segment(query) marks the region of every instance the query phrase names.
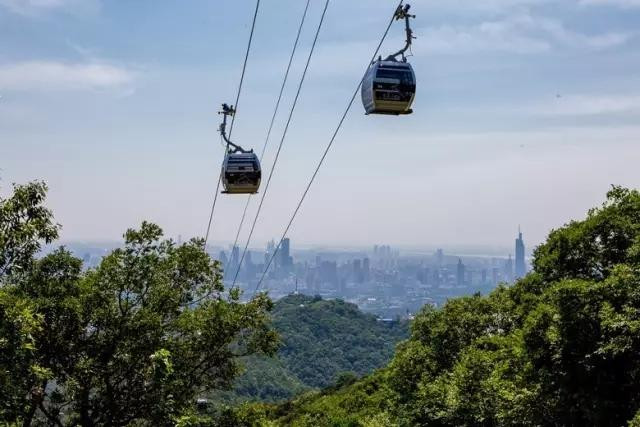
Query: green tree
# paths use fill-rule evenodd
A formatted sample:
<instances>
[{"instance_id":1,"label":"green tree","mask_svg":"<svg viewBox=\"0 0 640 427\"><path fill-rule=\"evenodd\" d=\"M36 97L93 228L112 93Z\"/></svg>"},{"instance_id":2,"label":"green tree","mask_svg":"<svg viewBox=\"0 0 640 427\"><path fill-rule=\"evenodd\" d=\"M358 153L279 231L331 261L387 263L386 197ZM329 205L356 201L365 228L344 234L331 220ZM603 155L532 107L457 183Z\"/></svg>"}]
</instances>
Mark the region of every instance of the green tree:
<instances>
[{"instance_id":1,"label":"green tree","mask_svg":"<svg viewBox=\"0 0 640 427\"><path fill-rule=\"evenodd\" d=\"M239 359L254 354L273 354L278 340L269 325L272 302L263 294L243 305L238 291L224 292L219 265L204 252L202 240L195 239L181 246L163 238L161 228L144 222L140 229L126 231L124 246L105 257L95 270L84 271L81 262L62 247L41 259L34 258L40 244L55 237L51 216L42 206L45 188L37 183L17 188L12 198L2 201L3 216L0 228L6 235L0 259L4 260L4 285L0 291L0 347L3 351L0 357L1 419L27 425L44 422L53 425L127 425L131 424L170 425L193 413L197 396L208 390L229 387L240 369ZM40 220L28 220L30 214Z\"/></svg>"},{"instance_id":2,"label":"green tree","mask_svg":"<svg viewBox=\"0 0 640 427\"><path fill-rule=\"evenodd\" d=\"M43 206L47 190L46 184L39 182L35 182L28 185L20 186L14 186L12 197L4 199L0 197L0 285L4 284L9 277L29 269L33 261L33 257L40 249L42 243L50 243L58 237L58 226L53 223L52 212Z\"/></svg>"},{"instance_id":3,"label":"green tree","mask_svg":"<svg viewBox=\"0 0 640 427\"><path fill-rule=\"evenodd\" d=\"M42 205L46 195L47 188L44 183L36 182L23 186L14 186L12 197L0 199L0 419L16 419L23 409L25 397L29 395L35 377L43 372L34 361L34 352L35 348L34 335L41 327L41 319L30 301L19 295L11 284L28 274L34 264L34 256L41 248L41 243L49 243L58 237L58 226L53 223L51 212Z\"/></svg>"},{"instance_id":4,"label":"green tree","mask_svg":"<svg viewBox=\"0 0 640 427\"><path fill-rule=\"evenodd\" d=\"M548 240L534 251L533 272L510 288L499 288L486 297L478 295L450 300L442 309L424 308L412 324L410 338L399 346L391 363L378 378L381 391L362 394L371 377L327 394L303 397L287 405L283 403L271 417L281 425L344 425L345 421L364 426L363 417L380 417L390 424L441 426L531 426L548 425L561 426L592 425L603 426L640 425L640 280L640 192L614 187L601 207L590 210L585 220L572 222L550 233ZM381 395L388 403L381 406ZM357 422L350 414L358 414Z\"/></svg>"}]
</instances>

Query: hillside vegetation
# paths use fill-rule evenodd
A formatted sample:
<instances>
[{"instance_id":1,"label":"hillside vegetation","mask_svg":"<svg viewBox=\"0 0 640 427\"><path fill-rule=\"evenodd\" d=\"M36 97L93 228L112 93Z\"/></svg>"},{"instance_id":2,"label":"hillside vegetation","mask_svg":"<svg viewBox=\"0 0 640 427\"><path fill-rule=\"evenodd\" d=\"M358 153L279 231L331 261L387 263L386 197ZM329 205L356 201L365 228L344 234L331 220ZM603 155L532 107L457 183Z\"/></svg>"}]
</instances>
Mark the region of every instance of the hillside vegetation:
<instances>
[{"instance_id":1,"label":"hillside vegetation","mask_svg":"<svg viewBox=\"0 0 640 427\"><path fill-rule=\"evenodd\" d=\"M441 310L425 307L412 323L410 338L400 345L392 361L383 369L366 378L305 395L286 404L244 406L231 415L236 425L349 426L505 426L509 425L602 426L640 425L640 416L635 416L640 406L640 240L640 192L614 187L603 205L590 211L584 220L572 222L550 233L546 242L534 251L534 271L511 287L500 287L487 296L476 295L449 301Z\"/></svg>"},{"instance_id":2,"label":"hillside vegetation","mask_svg":"<svg viewBox=\"0 0 640 427\"><path fill-rule=\"evenodd\" d=\"M276 401L290 398L302 392L331 385L343 374L351 373L353 377L362 376L386 365L393 357L395 345L409 335L407 322L394 323L390 325L378 322L374 316L361 312L356 305L339 300L323 300L319 297L312 297L301 295L291 295L276 302L272 312L272 322L281 339L281 345L276 358L264 357L253 357L245 362L247 370L236 382L233 392L217 393L211 397L215 401L220 400L233 403L250 400Z\"/></svg>"}]
</instances>

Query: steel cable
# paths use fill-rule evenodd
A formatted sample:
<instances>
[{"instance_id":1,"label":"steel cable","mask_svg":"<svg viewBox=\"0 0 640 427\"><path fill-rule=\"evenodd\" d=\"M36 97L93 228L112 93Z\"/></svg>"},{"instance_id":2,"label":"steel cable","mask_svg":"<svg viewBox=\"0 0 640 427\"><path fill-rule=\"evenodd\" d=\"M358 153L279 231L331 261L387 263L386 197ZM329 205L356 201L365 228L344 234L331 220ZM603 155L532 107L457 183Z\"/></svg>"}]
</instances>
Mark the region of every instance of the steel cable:
<instances>
[{"instance_id":1,"label":"steel cable","mask_svg":"<svg viewBox=\"0 0 640 427\"><path fill-rule=\"evenodd\" d=\"M276 247L271 255L259 281L258 282L254 291L255 296L265 278L272 263L281 246L282 242L285 238L307 195L314 181L344 122L352 106L366 76L366 72L360 80L331 138L322 155L320 160L295 209ZM394 11L394 15L391 19L368 65L368 67L374 62L384 41L386 38L395 19L395 12L398 8L402 6L403 1L401 0Z\"/></svg>"},{"instance_id":2,"label":"steel cable","mask_svg":"<svg viewBox=\"0 0 640 427\"><path fill-rule=\"evenodd\" d=\"M247 251L261 211L276 166L280 155L283 144L286 138L291 121L300 96L301 92L318 39L320 31L323 25L330 0L326 0L320 21L318 25L310 51L297 90L279 145L264 189L262 192L262 196L249 234L239 263L234 276L233 285L234 286L238 276L243 261Z\"/></svg>"},{"instance_id":3,"label":"steel cable","mask_svg":"<svg viewBox=\"0 0 640 427\"><path fill-rule=\"evenodd\" d=\"M234 108L237 109L242 89L253 38L258 13L260 5L260 0L257 0L252 22L251 28L243 65L241 76L237 92ZM222 175L222 172L219 176L211 209L210 216L204 240L204 248L206 251L206 248L209 237L214 215L214 213L217 202ZM233 114L229 132L229 138L231 138L236 115ZM225 152L225 156L228 149L228 143Z\"/></svg>"},{"instance_id":4,"label":"steel cable","mask_svg":"<svg viewBox=\"0 0 640 427\"><path fill-rule=\"evenodd\" d=\"M302 16L292 50L277 99L268 129L259 159L261 163L263 159L272 131L286 85L292 64L298 45L300 37L306 18L310 2L310 0L307 0ZM247 199L232 248L236 247L245 220L248 207L252 198L252 195L248 195ZM244 250L238 268L240 268L245 256ZM234 279L234 286L235 284L235 277Z\"/></svg>"}]
</instances>

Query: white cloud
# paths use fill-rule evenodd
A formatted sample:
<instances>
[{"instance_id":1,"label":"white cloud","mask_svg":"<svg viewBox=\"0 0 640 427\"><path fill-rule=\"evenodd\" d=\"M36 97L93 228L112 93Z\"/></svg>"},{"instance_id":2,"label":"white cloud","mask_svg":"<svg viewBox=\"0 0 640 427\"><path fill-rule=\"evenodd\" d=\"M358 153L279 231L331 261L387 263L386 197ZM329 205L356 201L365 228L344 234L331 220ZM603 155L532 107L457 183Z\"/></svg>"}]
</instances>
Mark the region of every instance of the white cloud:
<instances>
[{"instance_id":1,"label":"white cloud","mask_svg":"<svg viewBox=\"0 0 640 427\"><path fill-rule=\"evenodd\" d=\"M581 5L606 6L616 6L624 8L640 7L640 0L580 0Z\"/></svg>"},{"instance_id":2,"label":"white cloud","mask_svg":"<svg viewBox=\"0 0 640 427\"><path fill-rule=\"evenodd\" d=\"M52 11L61 10L76 14L88 14L96 13L100 8L100 0L0 0L0 7L4 7L14 13L27 16L38 16Z\"/></svg>"},{"instance_id":3,"label":"white cloud","mask_svg":"<svg viewBox=\"0 0 640 427\"><path fill-rule=\"evenodd\" d=\"M515 53L538 53L559 48L586 49L605 49L621 45L627 42L635 34L619 32L610 32L592 35L580 33L569 29L562 22L550 18L534 16L528 13L519 13L502 19L482 22L478 24L465 26L452 26L448 25L435 28L427 28L416 32L420 37L421 41L416 43L416 53L423 49L429 52L450 54L467 53L482 51L493 51Z\"/></svg>"},{"instance_id":4,"label":"white cloud","mask_svg":"<svg viewBox=\"0 0 640 427\"><path fill-rule=\"evenodd\" d=\"M533 7L546 4L553 2L553 0L456 0L450 0L446 1L438 0L415 0L411 2L413 10L440 11L453 12L457 14L484 13L503 13L524 7Z\"/></svg>"},{"instance_id":5,"label":"white cloud","mask_svg":"<svg viewBox=\"0 0 640 427\"><path fill-rule=\"evenodd\" d=\"M98 62L82 63L66 63L50 61L31 61L26 62L0 65L0 90L35 91L70 90L90 90L125 89L133 83L135 76L134 72L125 68Z\"/></svg>"}]
</instances>

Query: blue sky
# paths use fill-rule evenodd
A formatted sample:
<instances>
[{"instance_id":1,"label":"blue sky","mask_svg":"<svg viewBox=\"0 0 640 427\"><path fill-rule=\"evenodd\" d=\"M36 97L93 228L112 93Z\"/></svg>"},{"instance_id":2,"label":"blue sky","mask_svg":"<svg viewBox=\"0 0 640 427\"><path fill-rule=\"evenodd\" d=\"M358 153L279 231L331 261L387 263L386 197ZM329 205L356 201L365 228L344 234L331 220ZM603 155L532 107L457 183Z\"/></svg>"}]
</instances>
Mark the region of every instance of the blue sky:
<instances>
[{"instance_id":1,"label":"blue sky","mask_svg":"<svg viewBox=\"0 0 640 427\"><path fill-rule=\"evenodd\" d=\"M529 245L542 241L548 232L600 203L611 184L640 187L640 89L640 0L419 0L411 2L416 36L412 60L419 81L414 115L403 117L365 117L357 102L289 236L297 243L337 245L367 245L379 242L410 246L453 245L510 245L520 223ZM0 193L7 195L11 183L43 178L50 186L50 203L67 239L118 239L124 230L147 219L161 224L169 236L203 235L222 155L217 129L219 104L234 99L255 1L214 1L0 0ZM255 235L257 245L280 234L371 55L396 2L373 0L333 0ZM233 137L244 146L261 147L304 4L302 0L263 0ZM269 169L324 2L311 0L310 14L263 168ZM221 197L212 232L213 242L233 241L245 197ZM382 52L395 51L403 42L402 24L396 24Z\"/></svg>"}]
</instances>

